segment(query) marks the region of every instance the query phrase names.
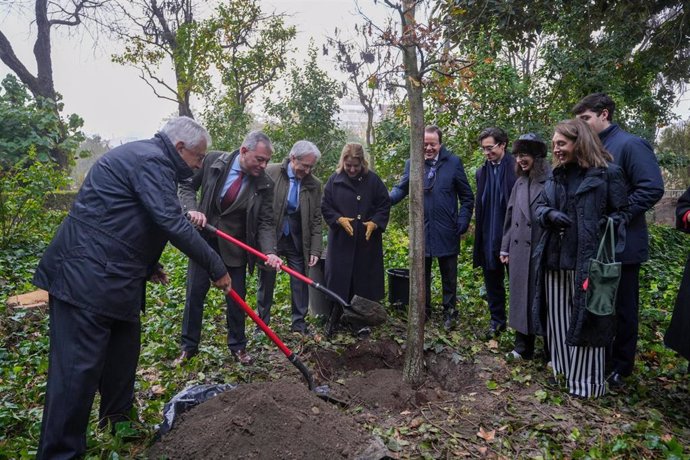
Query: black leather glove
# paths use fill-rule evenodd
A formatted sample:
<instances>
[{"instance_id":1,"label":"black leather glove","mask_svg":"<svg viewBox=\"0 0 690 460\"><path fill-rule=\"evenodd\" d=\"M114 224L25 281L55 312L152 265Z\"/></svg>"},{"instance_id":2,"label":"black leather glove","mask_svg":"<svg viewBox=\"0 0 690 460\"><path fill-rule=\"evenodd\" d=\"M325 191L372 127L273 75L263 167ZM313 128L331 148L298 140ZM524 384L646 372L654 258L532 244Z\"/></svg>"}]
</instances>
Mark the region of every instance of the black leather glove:
<instances>
[{"instance_id":1,"label":"black leather glove","mask_svg":"<svg viewBox=\"0 0 690 460\"><path fill-rule=\"evenodd\" d=\"M550 210L547 215L547 219L555 226L559 228L567 228L572 225L572 221L565 213L555 210Z\"/></svg>"}]
</instances>

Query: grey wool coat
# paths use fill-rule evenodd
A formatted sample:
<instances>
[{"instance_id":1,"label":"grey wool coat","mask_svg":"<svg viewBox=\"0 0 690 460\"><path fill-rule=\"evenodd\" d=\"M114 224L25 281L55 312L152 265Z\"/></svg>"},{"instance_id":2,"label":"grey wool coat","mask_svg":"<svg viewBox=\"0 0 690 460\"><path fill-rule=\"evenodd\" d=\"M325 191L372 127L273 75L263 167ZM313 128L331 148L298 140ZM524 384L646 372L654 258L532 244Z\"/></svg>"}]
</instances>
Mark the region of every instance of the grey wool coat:
<instances>
[{"instance_id":1,"label":"grey wool coat","mask_svg":"<svg viewBox=\"0 0 690 460\"><path fill-rule=\"evenodd\" d=\"M531 262L532 250L537 244L544 230L536 219L536 202L543 189L547 178L547 171L531 180L526 176L519 176L514 185L507 205L501 249L501 254L508 254L509 260L509 274L510 296L509 323L510 327L524 334L535 334L534 320L542 316L542 307L534 302L536 267Z\"/></svg>"}]
</instances>

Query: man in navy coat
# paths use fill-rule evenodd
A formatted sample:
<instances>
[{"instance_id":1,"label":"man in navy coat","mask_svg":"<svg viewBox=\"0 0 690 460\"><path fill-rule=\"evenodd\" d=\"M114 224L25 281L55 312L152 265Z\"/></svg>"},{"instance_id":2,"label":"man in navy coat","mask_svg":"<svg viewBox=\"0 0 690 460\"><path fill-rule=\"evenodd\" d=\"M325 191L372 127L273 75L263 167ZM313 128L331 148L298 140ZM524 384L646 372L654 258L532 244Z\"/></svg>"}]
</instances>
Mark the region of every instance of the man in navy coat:
<instances>
[{"instance_id":1,"label":"man in navy coat","mask_svg":"<svg viewBox=\"0 0 690 460\"><path fill-rule=\"evenodd\" d=\"M626 228L625 245L622 253L617 254L617 258L622 264L622 276L619 284L626 289L619 289L616 302L616 334L606 363L609 370L608 382L612 386L620 386L624 384L623 378L632 374L638 336L639 294L639 275L641 263L647 261L649 256L648 232L644 213L652 208L661 198L664 192L663 181L658 163L652 148L648 142L623 130L616 124L612 123L615 107L614 101L605 93L594 93L585 97L572 109L575 116L588 123L599 136L605 148L612 154L615 163L623 169L628 188L629 211L632 217Z\"/></svg>"},{"instance_id":2,"label":"man in navy coat","mask_svg":"<svg viewBox=\"0 0 690 460\"><path fill-rule=\"evenodd\" d=\"M506 295L504 281L507 266L500 261L500 250L507 204L516 179L515 160L512 154L507 150L508 136L501 128L491 127L483 130L479 136L480 147L486 158L483 165L476 173L477 192L475 210L475 238L473 260L475 267L482 267L489 309L491 318L489 329L486 335L487 339L493 338L506 329Z\"/></svg>"},{"instance_id":3,"label":"man in navy coat","mask_svg":"<svg viewBox=\"0 0 690 460\"><path fill-rule=\"evenodd\" d=\"M135 375L140 349L140 314L144 306L146 280L167 283L167 276L157 261L168 240L206 269L215 286L227 292L231 286L231 280L221 259L184 217L176 194L178 181L190 176L202 164L210 138L205 129L189 117L171 119L153 139L124 144L103 155L90 170L69 212L40 261L33 283L49 292L50 335L49 366L40 442L37 454L38 459L63 459L80 457L86 452L86 430L96 390L101 396L99 418L101 427L127 420L133 407Z\"/></svg>"},{"instance_id":4,"label":"man in navy coat","mask_svg":"<svg viewBox=\"0 0 690 460\"><path fill-rule=\"evenodd\" d=\"M425 128L424 139L425 174L424 179L425 266L426 294L426 316L428 321L431 315L431 269L433 257L437 259L442 280L444 319L444 327L449 330L457 317L457 266L460 237L468 229L472 214L474 197L468 182L462 160L442 145L442 132L437 126L431 125ZM389 194L393 205L397 204L409 193L410 161L407 160L402 178Z\"/></svg>"}]
</instances>

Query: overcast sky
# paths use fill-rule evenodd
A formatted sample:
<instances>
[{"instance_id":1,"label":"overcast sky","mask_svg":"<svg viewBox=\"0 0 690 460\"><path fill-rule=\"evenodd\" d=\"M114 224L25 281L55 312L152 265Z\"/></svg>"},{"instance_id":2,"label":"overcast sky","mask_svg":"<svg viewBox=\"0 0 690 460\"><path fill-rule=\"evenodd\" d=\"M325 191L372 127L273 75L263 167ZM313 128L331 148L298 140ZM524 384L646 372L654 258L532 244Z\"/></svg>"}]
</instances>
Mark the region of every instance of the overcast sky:
<instances>
[{"instance_id":1,"label":"overcast sky","mask_svg":"<svg viewBox=\"0 0 690 460\"><path fill-rule=\"evenodd\" d=\"M64 32L57 30L52 33L54 81L57 91L62 94L67 113L78 113L85 121L84 131L88 134L97 134L106 139L116 139L149 138L161 126L164 119L176 113L177 107L175 103L158 99L151 90L138 76L138 70L109 62L110 55L120 50L118 44L101 40L95 49L89 40L82 37L70 37ZM262 9L266 12L283 12L288 14L287 22L297 27L298 61L304 60L308 40L312 37L319 49L336 27L342 30L352 30L362 20L357 14L354 0L261 0ZM29 24L33 1L26 0L14 2L27 5L24 16L15 8L0 17L0 26L11 42L18 57L35 74L35 60L32 53L32 47L35 39ZM387 16L389 11L380 1L375 6L373 0L360 0L360 4L367 13L378 21ZM684 103L676 110L682 117L687 119L690 105L690 96L686 93ZM321 65L326 70L336 75L332 64L324 58ZM10 71L0 62L0 78Z\"/></svg>"},{"instance_id":2,"label":"overcast sky","mask_svg":"<svg viewBox=\"0 0 690 460\"><path fill-rule=\"evenodd\" d=\"M53 68L56 90L62 94L66 113L78 113L85 121L84 129L87 134L97 134L106 139L148 138L154 134L166 118L177 112L177 106L172 102L158 99L150 88L139 77L136 69L109 62L111 54L118 51L120 45L102 40L94 50L88 38L72 37L58 30L52 33ZM296 56L298 62L306 58L306 48L312 36L319 49L336 27L350 29L361 20L356 12L354 0L261 0L263 12L287 12L286 23L296 26L298 33L296 42L298 49ZM36 37L30 32L29 17L33 10L29 6L23 15L16 9L0 17L0 26L11 42L18 56L31 72L35 74L35 60L31 50ZM372 0L362 0L370 14L384 18L389 9L379 4L374 6ZM320 66L335 75L334 65L324 59ZM0 62L0 78L10 70Z\"/></svg>"}]
</instances>

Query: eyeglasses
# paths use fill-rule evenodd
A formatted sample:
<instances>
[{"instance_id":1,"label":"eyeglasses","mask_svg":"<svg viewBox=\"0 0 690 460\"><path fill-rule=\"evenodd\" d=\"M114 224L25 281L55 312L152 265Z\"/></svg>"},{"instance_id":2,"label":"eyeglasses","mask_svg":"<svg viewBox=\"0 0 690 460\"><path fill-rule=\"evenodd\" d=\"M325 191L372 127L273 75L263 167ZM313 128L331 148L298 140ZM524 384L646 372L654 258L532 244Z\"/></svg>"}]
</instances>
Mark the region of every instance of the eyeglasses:
<instances>
[{"instance_id":1,"label":"eyeglasses","mask_svg":"<svg viewBox=\"0 0 690 460\"><path fill-rule=\"evenodd\" d=\"M490 146L480 146L480 149L484 151L485 152L489 152L493 150L496 146L501 145L498 143L495 144Z\"/></svg>"},{"instance_id":2,"label":"eyeglasses","mask_svg":"<svg viewBox=\"0 0 690 460\"><path fill-rule=\"evenodd\" d=\"M190 149L185 146L184 146L180 149L185 150L186 150L192 154L197 160L202 161L203 161L206 155L206 153L204 152L202 153L196 152Z\"/></svg>"}]
</instances>

